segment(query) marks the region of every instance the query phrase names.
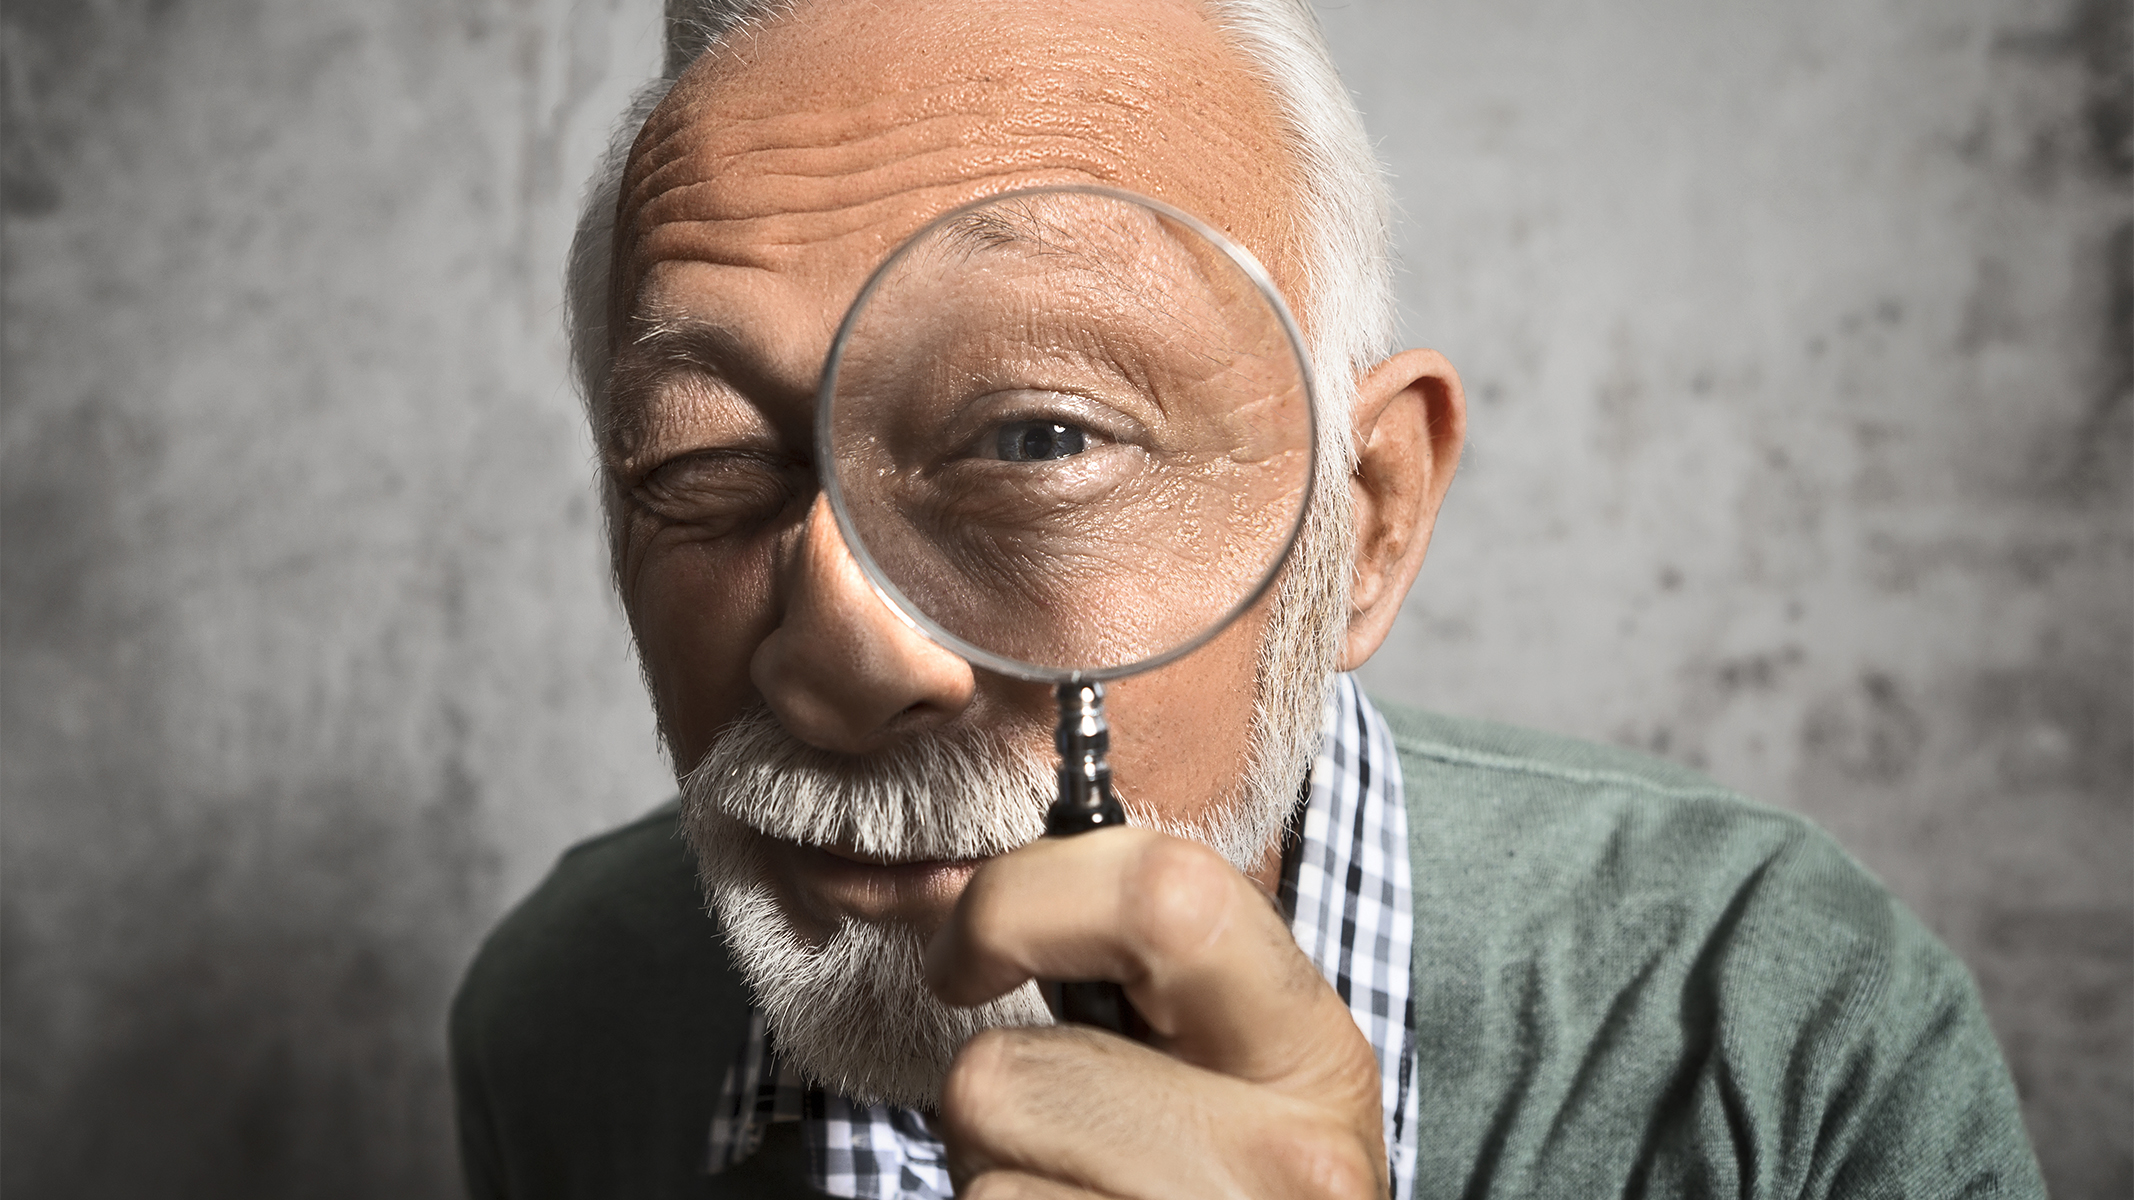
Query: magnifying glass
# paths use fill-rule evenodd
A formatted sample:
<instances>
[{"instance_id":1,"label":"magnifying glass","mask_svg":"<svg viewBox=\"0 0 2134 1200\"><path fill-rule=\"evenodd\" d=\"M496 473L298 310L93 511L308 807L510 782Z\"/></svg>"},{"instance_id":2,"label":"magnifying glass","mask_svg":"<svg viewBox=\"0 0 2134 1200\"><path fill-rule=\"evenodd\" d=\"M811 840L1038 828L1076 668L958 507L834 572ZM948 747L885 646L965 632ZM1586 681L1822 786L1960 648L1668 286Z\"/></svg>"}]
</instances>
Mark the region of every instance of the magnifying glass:
<instances>
[{"instance_id":1,"label":"magnifying glass","mask_svg":"<svg viewBox=\"0 0 2134 1200\"><path fill-rule=\"evenodd\" d=\"M1115 189L1074 185L1020 190L957 208L920 229L876 270L848 311L825 361L815 431L824 487L847 546L882 597L926 636L987 671L1056 685L1060 788L1046 820L1048 835L1071 835L1126 822L1111 787L1103 683L1168 663L1203 645L1259 600L1277 577L1308 511L1318 438L1309 362L1296 324L1261 264L1227 237L1171 205ZM1071 982L1046 986L1060 1017L1131 1034L1146 1031L1114 983Z\"/></svg>"}]
</instances>

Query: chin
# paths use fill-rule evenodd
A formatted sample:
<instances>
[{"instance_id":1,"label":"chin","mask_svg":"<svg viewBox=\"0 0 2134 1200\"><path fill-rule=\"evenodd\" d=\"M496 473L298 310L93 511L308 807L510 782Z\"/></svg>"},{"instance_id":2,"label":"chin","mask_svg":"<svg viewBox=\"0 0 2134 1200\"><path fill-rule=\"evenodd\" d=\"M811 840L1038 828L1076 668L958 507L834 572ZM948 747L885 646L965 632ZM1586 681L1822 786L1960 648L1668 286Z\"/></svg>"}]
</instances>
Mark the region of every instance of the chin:
<instances>
[{"instance_id":1,"label":"chin","mask_svg":"<svg viewBox=\"0 0 2134 1200\"><path fill-rule=\"evenodd\" d=\"M907 921L843 917L822 937L804 935L770 878L770 839L729 817L689 821L687 834L698 856L707 896L733 958L764 1015L775 1054L812 1082L859 1102L931 1110L937 1106L941 1085L958 1049L975 1033L990 1027L1051 1024L1053 1020L1032 982L983 1005L963 1009L945 1004L925 986L921 959L927 935Z\"/></svg>"}]
</instances>

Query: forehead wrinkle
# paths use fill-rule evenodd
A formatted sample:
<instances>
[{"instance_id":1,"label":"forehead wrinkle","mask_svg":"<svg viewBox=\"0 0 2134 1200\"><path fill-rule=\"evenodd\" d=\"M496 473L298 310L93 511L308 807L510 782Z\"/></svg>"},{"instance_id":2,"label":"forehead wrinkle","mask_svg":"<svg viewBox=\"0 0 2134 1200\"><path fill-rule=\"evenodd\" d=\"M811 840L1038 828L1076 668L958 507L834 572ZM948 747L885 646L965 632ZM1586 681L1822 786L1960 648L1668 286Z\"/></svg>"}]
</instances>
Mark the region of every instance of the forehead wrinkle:
<instances>
[{"instance_id":1,"label":"forehead wrinkle","mask_svg":"<svg viewBox=\"0 0 2134 1200\"><path fill-rule=\"evenodd\" d=\"M706 86L659 109L632 151L632 160L654 173L675 160L705 154L722 157L753 151L820 148L826 144L821 131L826 127L835 129L834 142L840 146L857 146L876 136L959 116L1001 115L1004 88L1000 80L990 79L950 81L922 88L914 87L858 104L825 103L804 111L777 109L758 114L730 111L729 94L739 89ZM1118 88L1114 101L1139 111L1147 109ZM1025 87L1025 92L1053 93L1059 87Z\"/></svg>"},{"instance_id":2,"label":"forehead wrinkle","mask_svg":"<svg viewBox=\"0 0 2134 1200\"><path fill-rule=\"evenodd\" d=\"M1257 251L1281 279L1295 280L1294 181L1282 124L1263 85L1208 26L1188 29L1160 3L1111 18L1036 4L1028 20L958 11L945 23L898 17L886 43L866 27L889 17L864 1L816 0L699 58L647 124L631 154L616 245L615 299L625 312L647 272L669 257L774 271L805 265L807 251L864 237L875 258L929 216L953 205L1017 187L1062 182L1105 182L1169 199Z\"/></svg>"},{"instance_id":3,"label":"forehead wrinkle","mask_svg":"<svg viewBox=\"0 0 2134 1200\"><path fill-rule=\"evenodd\" d=\"M772 274L808 275L808 259L832 245L858 240L864 243L864 258L869 267L887 253L907 231L905 219L914 205L938 212L968 199L1021 188L1034 180L1029 170L1019 167L985 176L959 172L935 186L895 191L869 203L817 213L780 213L759 217L667 222L647 232L641 240L640 270L647 278L663 264L681 262ZM1045 182L1085 182L1092 176L1082 171L1063 170Z\"/></svg>"},{"instance_id":4,"label":"forehead wrinkle","mask_svg":"<svg viewBox=\"0 0 2134 1200\"><path fill-rule=\"evenodd\" d=\"M974 64L939 61L938 46L902 56L878 52L867 55L857 69L842 73L835 87L765 87L754 76L758 62L715 52L691 68L677 84L672 118L686 124L715 108L723 118L772 133L825 112L882 113L890 120L903 120L973 107L986 98L1006 92L1116 91L1123 95L1147 95L1147 83L1173 83L1176 72L1149 52L1113 39L1098 47L1051 39L1038 46L1023 40L1004 45L995 40ZM869 91L878 98L853 105L845 97ZM765 69L777 76L774 53Z\"/></svg>"},{"instance_id":5,"label":"forehead wrinkle","mask_svg":"<svg viewBox=\"0 0 2134 1200\"><path fill-rule=\"evenodd\" d=\"M978 103L980 87L941 88L961 94L954 103L914 103L915 97L890 97L864 104L761 117L736 116L717 111L717 105L702 101L690 105L687 117L656 127L651 124L631 154L631 174L637 188L654 191L671 185L677 171L686 180L702 174L704 162L727 163L753 155L774 155L780 151L858 156L878 153L881 140L912 140L923 146L953 144L956 136L940 132L960 119L982 118L998 106Z\"/></svg>"},{"instance_id":6,"label":"forehead wrinkle","mask_svg":"<svg viewBox=\"0 0 2134 1200\"><path fill-rule=\"evenodd\" d=\"M645 221L667 220L671 198L698 190L700 185L738 176L752 182L790 178L842 180L895 171L930 154L959 148L974 151L977 165L1022 143L1086 141L1112 164L1122 164L1133 151L1134 133L1155 110L1146 88L1135 86L1126 71L1098 86L1075 78L1045 78L1008 88L997 82L954 85L821 112L726 120L713 111L662 130L651 145L640 145L626 203ZM1217 124L1196 131L1207 143L1235 145L1239 140ZM717 105L692 104L691 109L716 109Z\"/></svg>"},{"instance_id":7,"label":"forehead wrinkle","mask_svg":"<svg viewBox=\"0 0 2134 1200\"><path fill-rule=\"evenodd\" d=\"M644 174L631 190L630 200L641 207L655 204L669 195L732 176L760 179L836 179L896 169L899 165L934 154L964 150L986 152L1028 143L1088 144L1122 160L1130 148L1114 122L1073 118L1054 106L1039 113L977 109L933 116L861 134L837 136L826 144L726 147L719 128L706 133L695 153L677 156Z\"/></svg>"},{"instance_id":8,"label":"forehead wrinkle","mask_svg":"<svg viewBox=\"0 0 2134 1200\"><path fill-rule=\"evenodd\" d=\"M825 168L855 166L859 169L815 174L757 171L747 159L729 164L701 163L696 178L645 198L628 216L617 243L619 300L635 292L645 272L665 260L682 259L766 270L787 269L796 253L855 238L865 238L870 264L909 231L915 217L987 195L1040 182L1118 182L1128 177L1124 152L1080 139L1053 137L998 142L972 138L889 161L824 161ZM782 166L802 165L789 157Z\"/></svg>"},{"instance_id":9,"label":"forehead wrinkle","mask_svg":"<svg viewBox=\"0 0 2134 1200\"><path fill-rule=\"evenodd\" d=\"M630 223L626 275L636 282L662 262L682 260L771 272L796 269L796 258L839 242L863 239L869 266L908 232L914 212L937 212L972 199L1041 182L1118 182L1130 177L1122 156L1075 139L1048 139L1003 147L945 149L850 175L760 177L751 173L725 172L647 200Z\"/></svg>"},{"instance_id":10,"label":"forehead wrinkle","mask_svg":"<svg viewBox=\"0 0 2134 1200\"><path fill-rule=\"evenodd\" d=\"M999 146L946 148L848 174L768 176L744 169L709 173L707 178L676 186L640 205L629 230L635 267L640 271L672 258L775 271L789 266L791 252L884 230L868 240L875 251L884 253L907 229L913 210L938 211L966 201L1042 182L1131 182L1125 152L1073 138L1046 138Z\"/></svg>"},{"instance_id":11,"label":"forehead wrinkle","mask_svg":"<svg viewBox=\"0 0 2134 1200\"><path fill-rule=\"evenodd\" d=\"M679 188L731 173L832 177L891 168L902 159L950 146L983 147L1047 136L1081 138L1100 146L1116 161L1175 140L1239 165L1266 161L1266 128L1246 136L1249 104L1203 102L1210 80L1173 62L1158 61L1138 44L1084 47L1052 41L1042 46L1018 45L959 69L948 80L913 81L889 66L872 64L875 78L856 80L851 86L887 92L855 104L820 94L819 90L758 86L759 62L742 53L709 56L686 74L633 149L627 205L634 209ZM1176 126L1187 112L1192 120L1176 140L1162 126ZM1222 90L1224 101L1235 101L1235 89Z\"/></svg>"},{"instance_id":12,"label":"forehead wrinkle","mask_svg":"<svg viewBox=\"0 0 2134 1200\"><path fill-rule=\"evenodd\" d=\"M917 194L962 183L982 186L988 179L1017 172L1055 171L1113 180L1128 173L1121 156L1080 142L1049 140L976 151L960 148L915 156L892 165L837 175L719 176L678 187L644 204L640 224L648 234L668 224L755 220L783 217L807 218L869 208L892 196Z\"/></svg>"}]
</instances>

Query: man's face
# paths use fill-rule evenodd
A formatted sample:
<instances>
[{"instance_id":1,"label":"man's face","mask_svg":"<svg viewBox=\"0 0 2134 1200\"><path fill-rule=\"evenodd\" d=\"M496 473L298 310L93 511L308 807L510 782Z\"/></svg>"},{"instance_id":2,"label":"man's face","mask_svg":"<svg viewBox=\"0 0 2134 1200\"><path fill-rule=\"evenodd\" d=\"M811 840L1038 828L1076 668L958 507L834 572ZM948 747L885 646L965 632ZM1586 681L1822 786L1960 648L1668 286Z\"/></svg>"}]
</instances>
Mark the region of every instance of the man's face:
<instances>
[{"instance_id":1,"label":"man's face","mask_svg":"<svg viewBox=\"0 0 2134 1200\"><path fill-rule=\"evenodd\" d=\"M820 0L735 39L690 69L639 137L625 181L616 255L617 364L600 440L616 513L619 581L673 756L686 770L736 718L761 705L799 742L860 760L930 736L978 733L1045 753L1054 713L1048 688L979 672L923 640L882 605L837 540L810 466L814 386L837 321L872 267L930 217L973 198L1042 183L1097 181L1160 197L1205 218L1257 253L1294 298L1298 253L1288 220L1290 185L1275 113L1202 16L1182 4L1005 2L878 5L851 0ZM1191 657L1113 688L1114 765L1124 799L1178 823L1197 823L1233 794L1249 764L1256 661L1266 613L1256 610ZM972 863L868 864L830 848L771 842L763 862L782 909L811 937L853 918L932 930L968 877Z\"/></svg>"}]
</instances>

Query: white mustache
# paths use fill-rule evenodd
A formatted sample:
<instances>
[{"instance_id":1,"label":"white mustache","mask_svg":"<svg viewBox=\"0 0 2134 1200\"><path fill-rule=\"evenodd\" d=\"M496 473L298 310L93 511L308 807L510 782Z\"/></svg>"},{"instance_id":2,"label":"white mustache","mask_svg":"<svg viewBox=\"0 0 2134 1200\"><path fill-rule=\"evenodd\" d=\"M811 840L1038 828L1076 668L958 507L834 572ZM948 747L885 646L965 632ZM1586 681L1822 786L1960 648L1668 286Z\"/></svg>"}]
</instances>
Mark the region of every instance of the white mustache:
<instances>
[{"instance_id":1,"label":"white mustache","mask_svg":"<svg viewBox=\"0 0 2134 1200\"><path fill-rule=\"evenodd\" d=\"M998 733L966 728L933 732L864 758L834 754L795 740L764 705L746 710L717 735L699 763L681 780L685 812L693 825L715 815L728 818L773 838L807 845L834 846L890 861L958 860L1002 855L1043 835L1045 814L1057 787L1055 769L1046 758Z\"/></svg>"}]
</instances>

